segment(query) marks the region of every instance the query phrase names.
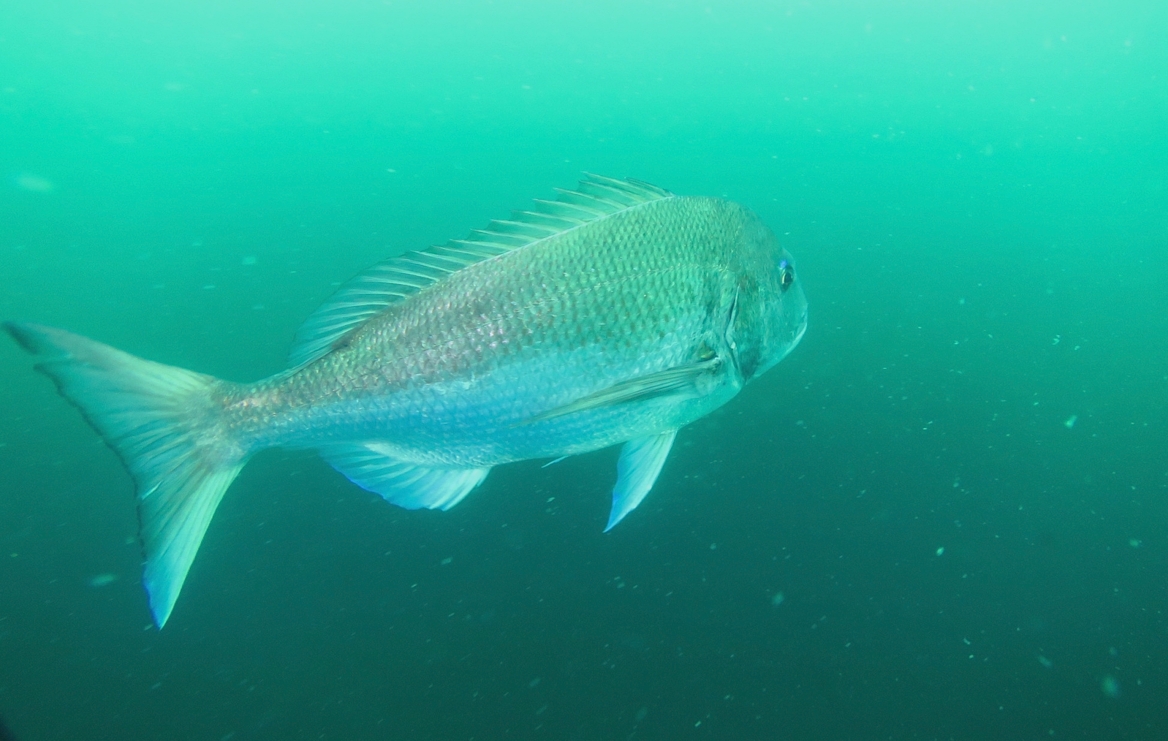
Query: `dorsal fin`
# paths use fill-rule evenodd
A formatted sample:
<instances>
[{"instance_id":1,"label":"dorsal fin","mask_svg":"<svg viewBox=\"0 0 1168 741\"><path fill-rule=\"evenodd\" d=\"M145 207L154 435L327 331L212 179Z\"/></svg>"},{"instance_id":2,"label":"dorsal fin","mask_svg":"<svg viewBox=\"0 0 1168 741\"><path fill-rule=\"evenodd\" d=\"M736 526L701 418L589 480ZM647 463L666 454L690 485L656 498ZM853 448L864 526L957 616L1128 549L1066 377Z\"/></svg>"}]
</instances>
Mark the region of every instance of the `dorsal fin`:
<instances>
[{"instance_id":1,"label":"dorsal fin","mask_svg":"<svg viewBox=\"0 0 1168 741\"><path fill-rule=\"evenodd\" d=\"M468 238L386 259L351 279L309 317L297 331L289 356L289 366L294 367L316 360L343 342L344 338L374 316L462 268L543 240L641 204L673 197L668 191L634 179L620 180L586 173L576 190L557 189L558 197L555 201L537 200L532 210L514 212L511 219L491 221L484 229L472 231Z\"/></svg>"}]
</instances>

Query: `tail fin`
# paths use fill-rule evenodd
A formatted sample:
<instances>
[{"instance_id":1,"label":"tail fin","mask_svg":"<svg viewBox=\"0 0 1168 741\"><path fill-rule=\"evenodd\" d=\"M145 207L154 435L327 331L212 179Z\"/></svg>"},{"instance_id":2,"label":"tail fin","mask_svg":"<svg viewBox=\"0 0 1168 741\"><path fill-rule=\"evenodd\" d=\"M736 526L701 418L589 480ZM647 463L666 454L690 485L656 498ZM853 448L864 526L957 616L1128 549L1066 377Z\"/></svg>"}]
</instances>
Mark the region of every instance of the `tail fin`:
<instances>
[{"instance_id":1,"label":"tail fin","mask_svg":"<svg viewBox=\"0 0 1168 741\"><path fill-rule=\"evenodd\" d=\"M54 328L30 324L4 322L4 328L28 351L43 358L36 368L54 380L61 394L73 403L123 461L136 482L141 538L145 555L144 582L154 619L160 628L166 623L209 523L223 495L246 461L246 454L219 430L220 409L212 395L214 387L225 383L205 375L141 359L95 341Z\"/></svg>"}]
</instances>

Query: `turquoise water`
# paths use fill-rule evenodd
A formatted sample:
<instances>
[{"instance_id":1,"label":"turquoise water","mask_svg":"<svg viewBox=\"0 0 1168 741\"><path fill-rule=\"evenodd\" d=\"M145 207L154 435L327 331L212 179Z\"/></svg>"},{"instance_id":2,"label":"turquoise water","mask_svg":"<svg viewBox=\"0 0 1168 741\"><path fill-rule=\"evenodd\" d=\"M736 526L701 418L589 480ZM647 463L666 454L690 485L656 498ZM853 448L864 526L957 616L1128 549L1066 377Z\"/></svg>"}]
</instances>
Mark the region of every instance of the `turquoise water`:
<instances>
[{"instance_id":1,"label":"turquoise water","mask_svg":"<svg viewBox=\"0 0 1168 741\"><path fill-rule=\"evenodd\" d=\"M401 511L348 483L310 453L270 451L249 464L220 507L167 628L154 630L141 587L132 484L114 456L11 341L0 346L0 715L19 739L807 739L1162 738L1168 735L1168 355L1168 8L1161 3L952 2L42 3L17 0L0 5L0 317L58 325L153 359L241 381L279 371L295 328L344 279L385 256L446 241L575 182L583 171L640 178L683 194L726 196L754 208L798 258L812 325L798 350L729 405L683 431L653 493L617 530L603 535L617 452L502 467L450 513Z\"/></svg>"}]
</instances>

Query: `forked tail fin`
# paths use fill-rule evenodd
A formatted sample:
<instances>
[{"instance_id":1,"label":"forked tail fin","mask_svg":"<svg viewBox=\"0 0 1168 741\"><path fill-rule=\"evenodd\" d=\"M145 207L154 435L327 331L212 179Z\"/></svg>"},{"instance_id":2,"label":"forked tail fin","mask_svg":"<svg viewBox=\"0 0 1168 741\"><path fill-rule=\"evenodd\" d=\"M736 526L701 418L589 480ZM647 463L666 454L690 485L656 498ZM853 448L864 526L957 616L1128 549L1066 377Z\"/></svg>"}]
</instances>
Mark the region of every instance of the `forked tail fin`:
<instances>
[{"instance_id":1,"label":"forked tail fin","mask_svg":"<svg viewBox=\"0 0 1168 741\"><path fill-rule=\"evenodd\" d=\"M223 383L209 376L145 360L63 330L31 324L6 322L3 326L24 348L42 358L37 368L54 380L61 394L74 404L121 458L136 482L141 539L145 554L144 583L156 625L165 625L213 514L224 493L246 461L246 453L220 429L221 410L211 391Z\"/></svg>"}]
</instances>

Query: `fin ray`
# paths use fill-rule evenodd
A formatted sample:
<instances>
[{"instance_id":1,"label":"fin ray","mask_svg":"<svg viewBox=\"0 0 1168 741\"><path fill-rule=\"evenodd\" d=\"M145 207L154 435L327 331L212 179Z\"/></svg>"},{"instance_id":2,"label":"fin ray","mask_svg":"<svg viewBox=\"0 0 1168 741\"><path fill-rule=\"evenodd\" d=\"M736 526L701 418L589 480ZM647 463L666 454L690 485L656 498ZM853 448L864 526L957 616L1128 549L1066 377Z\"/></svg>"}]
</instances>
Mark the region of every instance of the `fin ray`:
<instances>
[{"instance_id":1,"label":"fin ray","mask_svg":"<svg viewBox=\"0 0 1168 741\"><path fill-rule=\"evenodd\" d=\"M317 359L342 343L346 337L375 316L462 268L532 244L644 203L673 197L669 191L634 180L621 180L586 173L576 190L557 189L557 200L536 200L533 211L515 211L509 220L494 220L483 229L473 230L467 239L452 240L445 245L408 253L382 261L350 280L308 318L297 331L289 355L289 367L296 367Z\"/></svg>"},{"instance_id":2,"label":"fin ray","mask_svg":"<svg viewBox=\"0 0 1168 741\"><path fill-rule=\"evenodd\" d=\"M641 503L654 484L669 453L677 433L676 428L656 435L630 440L623 446L618 463L618 479L613 491L613 499L609 519L604 531L608 532Z\"/></svg>"},{"instance_id":3,"label":"fin ray","mask_svg":"<svg viewBox=\"0 0 1168 741\"><path fill-rule=\"evenodd\" d=\"M382 497L391 503L406 509L450 509L462 500L486 478L491 468L436 468L417 465L398 458L389 444L378 441L368 441L361 443L331 445L320 450L326 461L355 484Z\"/></svg>"},{"instance_id":4,"label":"fin ray","mask_svg":"<svg viewBox=\"0 0 1168 741\"><path fill-rule=\"evenodd\" d=\"M700 393L698 386L700 379L718 370L722 364L721 358L715 357L710 359L649 374L613 385L556 408L541 413L521 422L517 426L532 424L573 413L636 401L642 401L657 397L676 395L696 395Z\"/></svg>"},{"instance_id":5,"label":"fin ray","mask_svg":"<svg viewBox=\"0 0 1168 741\"><path fill-rule=\"evenodd\" d=\"M219 439L214 429L216 411L210 392L215 385L224 383L209 376L145 360L63 330L31 324L4 323L5 329L26 349L43 358L36 368L53 379L62 395L75 405L126 465L136 484L141 540L145 556L144 583L155 622L160 628L166 623L217 506L247 458L227 440Z\"/></svg>"}]
</instances>

